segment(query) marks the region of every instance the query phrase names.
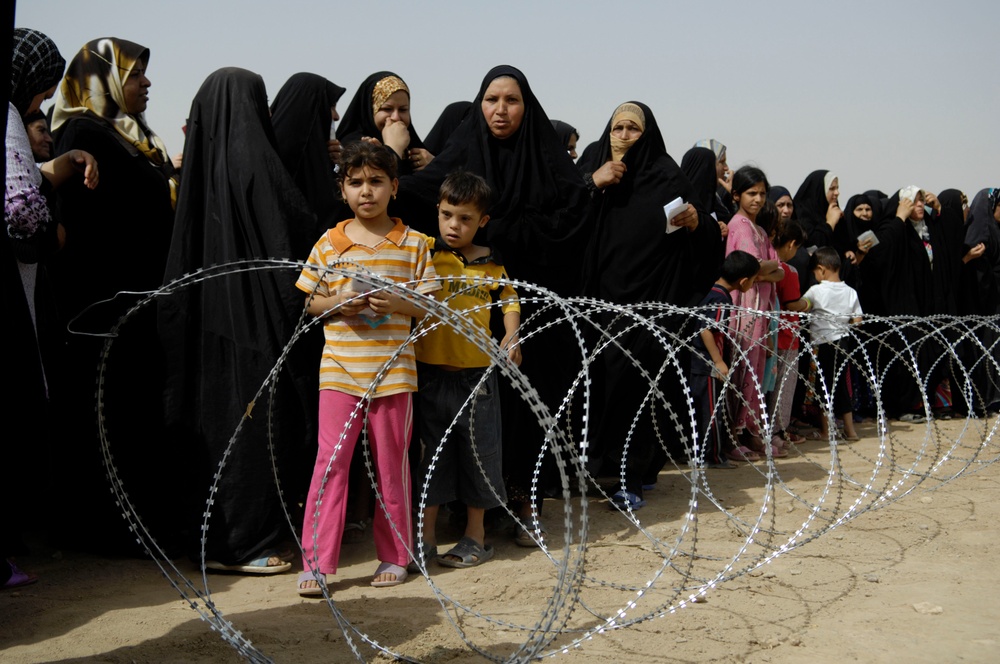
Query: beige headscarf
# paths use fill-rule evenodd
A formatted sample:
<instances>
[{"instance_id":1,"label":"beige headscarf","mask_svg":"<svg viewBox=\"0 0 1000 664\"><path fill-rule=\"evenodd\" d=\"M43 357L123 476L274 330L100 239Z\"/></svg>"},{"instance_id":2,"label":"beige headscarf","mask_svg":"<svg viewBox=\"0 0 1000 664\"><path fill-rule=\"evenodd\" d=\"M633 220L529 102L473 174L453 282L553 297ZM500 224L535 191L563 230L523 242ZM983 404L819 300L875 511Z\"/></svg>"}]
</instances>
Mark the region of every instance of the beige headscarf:
<instances>
[{"instance_id":1,"label":"beige headscarf","mask_svg":"<svg viewBox=\"0 0 1000 664\"><path fill-rule=\"evenodd\" d=\"M643 110L635 104L626 102L620 105L613 114L611 123L612 129L620 120L630 120L639 126L643 132L646 124ZM639 138L628 140L617 138L612 134L610 137L610 142L613 161L621 161L629 149Z\"/></svg>"}]
</instances>

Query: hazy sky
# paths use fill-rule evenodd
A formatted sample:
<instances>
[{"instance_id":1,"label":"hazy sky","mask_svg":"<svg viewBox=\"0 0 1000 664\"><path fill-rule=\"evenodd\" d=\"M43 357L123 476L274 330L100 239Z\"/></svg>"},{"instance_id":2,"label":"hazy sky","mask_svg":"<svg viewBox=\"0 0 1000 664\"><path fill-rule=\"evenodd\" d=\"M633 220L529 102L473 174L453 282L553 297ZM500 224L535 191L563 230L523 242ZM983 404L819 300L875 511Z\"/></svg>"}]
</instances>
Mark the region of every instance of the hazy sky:
<instances>
[{"instance_id":1,"label":"hazy sky","mask_svg":"<svg viewBox=\"0 0 1000 664\"><path fill-rule=\"evenodd\" d=\"M912 183L936 192L955 186L972 195L982 187L1000 186L1000 173L992 158L1000 146L1000 45L994 3L981 0L886 2L848 0L832 3L801 1L652 1L641 3L520 1L333 2L314 0L205 0L195 1L19 0L15 25L38 29L53 38L68 62L84 42L113 35L151 48L149 125L164 138L171 153L182 151L181 126L203 78L222 66L240 66L262 74L272 98L291 73L314 71L347 88L341 111L366 75L383 69L397 72L410 86L413 124L424 136L446 104L475 95L486 70L500 63L522 68L548 115L577 126L583 146L596 139L619 102L635 98L653 108L670 152L678 162L696 139L714 137L727 144L732 168L750 161L763 168L772 182L795 190L811 170L826 168L839 174L843 204L852 193L874 188L890 191Z\"/></svg>"}]
</instances>

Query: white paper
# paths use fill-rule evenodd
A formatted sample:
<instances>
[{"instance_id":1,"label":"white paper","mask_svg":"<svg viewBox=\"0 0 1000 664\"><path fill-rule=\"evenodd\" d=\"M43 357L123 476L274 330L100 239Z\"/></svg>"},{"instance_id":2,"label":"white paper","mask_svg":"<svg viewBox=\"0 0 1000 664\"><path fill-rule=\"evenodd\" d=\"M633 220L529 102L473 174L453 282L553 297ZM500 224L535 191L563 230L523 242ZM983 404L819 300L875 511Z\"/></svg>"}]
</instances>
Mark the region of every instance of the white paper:
<instances>
[{"instance_id":1,"label":"white paper","mask_svg":"<svg viewBox=\"0 0 1000 664\"><path fill-rule=\"evenodd\" d=\"M664 211L666 218L666 233L672 233L683 227L672 225L671 222L674 218L687 209L687 205L679 196L664 206Z\"/></svg>"},{"instance_id":2,"label":"white paper","mask_svg":"<svg viewBox=\"0 0 1000 664\"><path fill-rule=\"evenodd\" d=\"M859 243L869 241L872 243L870 248L879 244L879 240L872 230L868 230L859 235L857 239Z\"/></svg>"}]
</instances>

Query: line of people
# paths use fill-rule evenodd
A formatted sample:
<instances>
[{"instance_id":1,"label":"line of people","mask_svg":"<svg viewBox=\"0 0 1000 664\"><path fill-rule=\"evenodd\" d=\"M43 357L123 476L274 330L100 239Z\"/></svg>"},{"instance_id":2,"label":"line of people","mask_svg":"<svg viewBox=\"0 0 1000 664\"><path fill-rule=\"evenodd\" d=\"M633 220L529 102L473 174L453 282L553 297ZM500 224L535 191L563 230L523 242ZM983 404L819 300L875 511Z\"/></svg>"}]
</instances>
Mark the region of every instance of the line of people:
<instances>
[{"instance_id":1,"label":"line of people","mask_svg":"<svg viewBox=\"0 0 1000 664\"><path fill-rule=\"evenodd\" d=\"M7 150L4 307L17 315L8 342L21 349L11 405L37 425L39 445L7 444L5 455L26 465L44 458L52 473L5 485L23 520L8 522L7 535L36 523L47 500L62 512L57 537L108 551L137 550L107 489L99 449L105 437L130 501L164 553L204 559L209 569L246 573L284 573L296 556L288 521L302 523L302 594L321 594L337 567L341 538L364 532L373 517L379 563L372 585L401 584L412 561L477 565L494 555L485 538L488 510L506 504L514 518L516 543L536 547L546 536L541 515L545 491L557 482L552 426L589 438L588 473L621 477L609 501L619 509L638 509L669 457L717 465L785 453L792 412L805 417L788 390L760 390L764 375L808 375L809 358L795 347L794 312L816 304L832 315L857 315L816 292L801 298L814 278L855 288L863 311L877 314L998 313L997 189L978 193L968 216L959 191L934 195L916 188L855 196L840 210L838 178L825 170L810 174L794 197L751 166L729 171L726 147L715 139L699 142L678 165L670 155L652 109L636 100L615 107L603 132L574 163L579 132L549 118L520 70L503 64L488 71L471 101L452 104L422 142L411 121L409 86L391 71L366 78L341 117L336 107L346 90L318 74L291 76L270 104L260 75L230 67L211 73L191 102L182 155L171 156L144 118L151 82L149 49L117 37L89 41L66 66L53 43L35 30L15 33ZM729 377L733 392L732 433L705 447L715 408L700 406L705 425L694 433L675 423L686 401L682 386L699 362ZM435 297L451 308L494 311L472 327L504 347L501 354L468 353L467 339L422 337L414 351L408 340L413 325L434 326L412 297ZM726 324L743 360L734 364L700 318L659 306L694 307L716 289L739 291L739 312ZM309 260L301 274L280 267L215 274L121 316L147 292L210 266L251 259ZM26 124L59 86L51 117L55 157L34 168ZM882 392L892 417L918 413L919 387L897 362ZM457 547L438 557L434 527L438 507L461 499L465 534ZM505 355L526 375L551 414L541 427L537 408L488 368ZM575 323L538 293L604 302L583 332L586 351L582 356ZM333 262L416 285L411 298L327 270ZM530 297L499 287L497 304L471 300L473 288L452 283L500 283L508 277L540 289ZM476 432L439 446L450 417L468 422L461 391L476 389ZM1000 407L995 371L979 363L977 400L965 412ZM661 330L681 330L708 352L672 352ZM417 408L418 435L411 440L412 392L451 391ZM579 366L590 365L590 418L582 418ZM758 263L752 275L726 269L727 258L746 254ZM364 429L375 470L351 448ZM766 413L780 413L772 441L762 441ZM417 501L425 505L418 544L411 516ZM294 333L314 315L324 321L306 328L283 356ZM790 318L780 326L763 314L778 307ZM628 311L652 315L655 325L637 323ZM717 394L720 386L708 381L697 394ZM831 383L842 416L844 393ZM948 386L942 367L936 385Z\"/></svg>"}]
</instances>

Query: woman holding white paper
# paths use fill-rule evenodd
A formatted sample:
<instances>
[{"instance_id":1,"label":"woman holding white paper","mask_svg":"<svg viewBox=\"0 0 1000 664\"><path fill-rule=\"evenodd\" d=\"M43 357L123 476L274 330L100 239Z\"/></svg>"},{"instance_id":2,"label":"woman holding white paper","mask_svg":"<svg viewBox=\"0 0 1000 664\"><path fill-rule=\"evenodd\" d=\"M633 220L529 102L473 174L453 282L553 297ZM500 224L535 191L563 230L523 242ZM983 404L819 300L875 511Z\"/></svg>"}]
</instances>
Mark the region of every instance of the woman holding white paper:
<instances>
[{"instance_id":1,"label":"woman holding white paper","mask_svg":"<svg viewBox=\"0 0 1000 664\"><path fill-rule=\"evenodd\" d=\"M639 102L625 102L615 110L590 161L581 168L592 175L594 193L589 211L593 232L584 265L584 288L587 295L620 304L659 302L688 306L699 302L718 274L719 224L689 203L693 198L693 188L667 150L651 109ZM598 460L603 452L604 470L618 475L624 453L623 442L628 440L624 484L615 495L616 506L642 507L643 486L652 484L665 458L652 421L669 441L678 440L660 399L652 411L642 403L651 386L639 366L654 374L666 357L663 346L648 329L635 329L618 336L618 341L631 355L631 359L617 347L603 351L600 364L604 404L598 395L596 450ZM660 382L670 404L684 404L676 374L668 369ZM610 316L604 329L612 336L628 326L628 322ZM683 211L668 222L665 207L678 198L683 202ZM630 435L633 416L643 413ZM681 230L668 232L668 224Z\"/></svg>"}]
</instances>

